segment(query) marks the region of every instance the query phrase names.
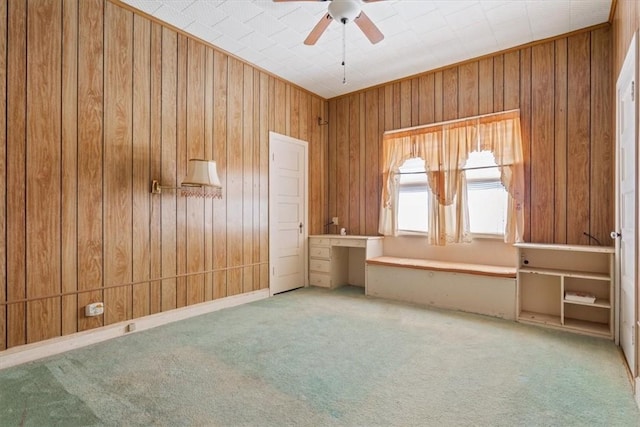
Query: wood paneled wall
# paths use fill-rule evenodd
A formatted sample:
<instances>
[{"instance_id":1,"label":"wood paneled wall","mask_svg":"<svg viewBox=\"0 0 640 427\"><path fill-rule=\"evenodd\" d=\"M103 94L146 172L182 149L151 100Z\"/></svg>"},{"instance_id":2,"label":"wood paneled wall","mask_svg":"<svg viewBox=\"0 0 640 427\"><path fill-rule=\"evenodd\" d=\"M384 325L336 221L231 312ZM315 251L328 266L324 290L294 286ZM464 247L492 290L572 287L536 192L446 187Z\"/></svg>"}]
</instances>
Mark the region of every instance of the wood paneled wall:
<instances>
[{"instance_id":1,"label":"wood paneled wall","mask_svg":"<svg viewBox=\"0 0 640 427\"><path fill-rule=\"evenodd\" d=\"M326 101L297 88L193 39L106 0L10 0L0 3L0 186L0 312L0 350L222 297L268 288L268 131L273 131L310 141L311 173L320 176L326 156L326 127L318 126L317 117L326 115ZM185 177L188 158L215 158L223 187L223 198L217 201L180 197L171 191L150 195L150 180L159 178L163 185L177 185ZM309 194L314 206L324 206L325 183L313 179ZM86 303L105 301L105 315L91 318L83 316ZM313 211L311 232L322 232L324 212Z\"/></svg>"},{"instance_id":2,"label":"wood paneled wall","mask_svg":"<svg viewBox=\"0 0 640 427\"><path fill-rule=\"evenodd\" d=\"M622 66L633 35L640 29L640 5L638 1L634 0L616 0L616 3L612 26L613 32L614 63L613 84L614 86Z\"/></svg>"},{"instance_id":3,"label":"wood paneled wall","mask_svg":"<svg viewBox=\"0 0 640 427\"><path fill-rule=\"evenodd\" d=\"M337 216L351 234L377 235L380 183L381 142L383 131L520 108L526 166L525 241L548 242L578 244L596 244L583 233L589 233L605 245L610 244L609 234L614 225L614 185L612 99L611 81L612 41L609 25L488 57L329 100L328 185L328 217Z\"/></svg>"}]
</instances>

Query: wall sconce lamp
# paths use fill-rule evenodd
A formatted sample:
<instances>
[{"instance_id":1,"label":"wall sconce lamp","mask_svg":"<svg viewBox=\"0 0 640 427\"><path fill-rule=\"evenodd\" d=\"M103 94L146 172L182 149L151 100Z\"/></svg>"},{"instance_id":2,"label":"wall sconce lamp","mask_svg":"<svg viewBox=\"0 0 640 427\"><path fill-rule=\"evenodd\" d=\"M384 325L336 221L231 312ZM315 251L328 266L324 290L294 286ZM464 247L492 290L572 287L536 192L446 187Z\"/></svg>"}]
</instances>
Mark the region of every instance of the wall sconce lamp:
<instances>
[{"instance_id":1,"label":"wall sconce lamp","mask_svg":"<svg viewBox=\"0 0 640 427\"><path fill-rule=\"evenodd\" d=\"M159 181L153 180L151 186L151 194L161 194L163 190L180 190L182 196L189 197L214 198L222 199L222 187L217 173L216 164L214 160L190 159L188 165L187 178L182 182L180 187L162 186Z\"/></svg>"}]
</instances>

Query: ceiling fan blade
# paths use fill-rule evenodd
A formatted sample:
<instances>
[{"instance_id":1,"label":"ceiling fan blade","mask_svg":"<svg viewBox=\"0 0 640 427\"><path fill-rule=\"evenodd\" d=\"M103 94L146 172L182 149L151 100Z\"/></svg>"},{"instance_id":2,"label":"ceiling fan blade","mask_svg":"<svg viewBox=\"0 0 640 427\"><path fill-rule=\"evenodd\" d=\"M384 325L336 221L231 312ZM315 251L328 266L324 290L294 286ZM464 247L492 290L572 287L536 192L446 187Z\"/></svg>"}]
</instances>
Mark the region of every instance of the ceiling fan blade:
<instances>
[{"instance_id":1,"label":"ceiling fan blade","mask_svg":"<svg viewBox=\"0 0 640 427\"><path fill-rule=\"evenodd\" d=\"M317 2L323 2L328 0L273 0L273 2L286 2L303 1L307 1L312 2L310 1ZM372 0L375 1L379 1L377 0Z\"/></svg>"},{"instance_id":2,"label":"ceiling fan blade","mask_svg":"<svg viewBox=\"0 0 640 427\"><path fill-rule=\"evenodd\" d=\"M318 40L332 21L333 19L328 12L316 25L304 41L304 45L314 45Z\"/></svg>"},{"instance_id":3,"label":"ceiling fan blade","mask_svg":"<svg viewBox=\"0 0 640 427\"><path fill-rule=\"evenodd\" d=\"M373 45L379 42L384 39L384 35L382 33L366 14L363 10L359 16L354 19L354 21Z\"/></svg>"}]
</instances>

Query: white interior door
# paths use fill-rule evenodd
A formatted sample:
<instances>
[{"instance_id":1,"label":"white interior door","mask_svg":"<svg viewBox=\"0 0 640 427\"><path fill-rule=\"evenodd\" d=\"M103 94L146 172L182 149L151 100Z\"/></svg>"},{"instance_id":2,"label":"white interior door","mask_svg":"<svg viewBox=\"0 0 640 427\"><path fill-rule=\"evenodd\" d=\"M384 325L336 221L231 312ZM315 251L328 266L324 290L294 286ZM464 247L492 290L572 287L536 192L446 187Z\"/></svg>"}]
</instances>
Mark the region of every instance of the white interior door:
<instances>
[{"instance_id":1,"label":"white interior door","mask_svg":"<svg viewBox=\"0 0 640 427\"><path fill-rule=\"evenodd\" d=\"M271 132L270 137L269 202L270 246L270 294L274 294L305 286L306 282L306 243L308 234L306 225L307 211L307 172L308 158L306 142Z\"/></svg>"},{"instance_id":2,"label":"white interior door","mask_svg":"<svg viewBox=\"0 0 640 427\"><path fill-rule=\"evenodd\" d=\"M618 304L619 314L619 340L630 370L635 378L636 372L635 332L636 316L636 292L635 288L636 270L635 262L637 243L636 217L636 113L635 93L636 63L636 39L634 36L616 85L616 109L617 183L617 227L618 237L616 247L618 270L617 280L619 292Z\"/></svg>"}]
</instances>

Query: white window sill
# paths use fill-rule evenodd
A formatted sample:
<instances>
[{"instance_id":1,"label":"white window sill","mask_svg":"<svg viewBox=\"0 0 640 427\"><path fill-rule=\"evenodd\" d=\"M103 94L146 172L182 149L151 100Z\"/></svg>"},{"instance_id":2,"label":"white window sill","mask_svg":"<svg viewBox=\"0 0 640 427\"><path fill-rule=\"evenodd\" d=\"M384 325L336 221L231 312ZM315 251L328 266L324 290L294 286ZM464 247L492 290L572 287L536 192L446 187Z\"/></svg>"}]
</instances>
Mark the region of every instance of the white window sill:
<instances>
[{"instance_id":1,"label":"white window sill","mask_svg":"<svg viewBox=\"0 0 640 427\"><path fill-rule=\"evenodd\" d=\"M471 233L471 237L474 239L478 239L497 240L504 240L504 234L500 234L480 233Z\"/></svg>"}]
</instances>

